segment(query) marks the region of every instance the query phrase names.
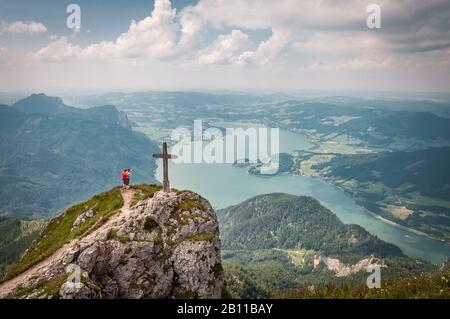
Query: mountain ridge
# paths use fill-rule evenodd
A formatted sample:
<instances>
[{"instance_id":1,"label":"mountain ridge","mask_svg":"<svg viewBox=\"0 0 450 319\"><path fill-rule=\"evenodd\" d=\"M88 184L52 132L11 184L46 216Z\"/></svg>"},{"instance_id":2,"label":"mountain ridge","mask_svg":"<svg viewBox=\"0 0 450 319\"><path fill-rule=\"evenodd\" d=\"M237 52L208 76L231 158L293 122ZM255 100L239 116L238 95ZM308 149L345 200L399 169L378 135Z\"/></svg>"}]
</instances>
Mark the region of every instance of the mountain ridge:
<instances>
[{"instance_id":1,"label":"mountain ridge","mask_svg":"<svg viewBox=\"0 0 450 319\"><path fill-rule=\"evenodd\" d=\"M221 298L223 283L223 272L221 263L219 231L214 211L207 200L189 191L173 191L169 193L163 193L158 185L138 185L129 190L120 190L116 188L95 196L89 201L75 206L50 221L40 236L27 251L16 265L10 269L4 282L0 286L0 298L61 298L65 299L108 298ZM48 252L46 241L59 244ZM72 276L77 276L77 270L80 277L72 283ZM30 257L34 258L34 262L29 263Z\"/></svg>"},{"instance_id":2,"label":"mountain ridge","mask_svg":"<svg viewBox=\"0 0 450 319\"><path fill-rule=\"evenodd\" d=\"M43 108L50 113L25 113L13 106L0 106L0 146L2 150L0 157L0 213L37 217L50 215L77 201L85 199L102 190L114 186L120 179L120 171L127 166L134 169L133 178L134 182L155 181L153 172L157 168L151 154L160 148L141 133L132 130L126 114L118 111L114 106L109 105L90 109L58 108L57 112ZM40 108L46 100L51 106L61 99L48 97L42 94L38 98L40 104L32 104L36 97L27 99L25 104Z\"/></svg>"},{"instance_id":3,"label":"mountain ridge","mask_svg":"<svg viewBox=\"0 0 450 319\"><path fill-rule=\"evenodd\" d=\"M64 104L61 98L57 97L52 97L48 96L43 93L33 94L29 96L18 101L11 106L22 112L31 114L35 113L42 114L54 114L71 112L75 112L78 110L76 108L68 106Z\"/></svg>"}]
</instances>

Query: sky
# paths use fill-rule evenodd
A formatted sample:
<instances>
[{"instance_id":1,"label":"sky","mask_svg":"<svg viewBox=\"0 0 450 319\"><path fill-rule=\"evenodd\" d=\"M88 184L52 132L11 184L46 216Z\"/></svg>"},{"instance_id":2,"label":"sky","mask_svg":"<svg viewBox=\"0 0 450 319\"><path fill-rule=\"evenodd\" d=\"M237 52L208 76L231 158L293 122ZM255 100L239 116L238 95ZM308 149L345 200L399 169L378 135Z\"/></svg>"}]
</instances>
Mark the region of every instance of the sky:
<instances>
[{"instance_id":1,"label":"sky","mask_svg":"<svg viewBox=\"0 0 450 319\"><path fill-rule=\"evenodd\" d=\"M287 92L299 90L436 92L450 92L450 0L369 0L171 0L108 0L39 0L0 0L0 92L88 93L113 91L164 90L221 90ZM80 29L72 29L67 26L67 5L76 3L81 9ZM381 28L368 29L367 20L373 11L366 12L370 4L376 4L380 9Z\"/></svg>"}]
</instances>

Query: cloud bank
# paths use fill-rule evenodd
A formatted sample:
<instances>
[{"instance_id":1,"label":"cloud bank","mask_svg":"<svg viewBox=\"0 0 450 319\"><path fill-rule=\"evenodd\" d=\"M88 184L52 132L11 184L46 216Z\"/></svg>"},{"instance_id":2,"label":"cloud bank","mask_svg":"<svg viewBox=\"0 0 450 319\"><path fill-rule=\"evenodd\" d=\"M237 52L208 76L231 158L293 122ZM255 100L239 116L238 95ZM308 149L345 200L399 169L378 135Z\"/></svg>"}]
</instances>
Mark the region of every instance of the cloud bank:
<instances>
[{"instance_id":1,"label":"cloud bank","mask_svg":"<svg viewBox=\"0 0 450 319\"><path fill-rule=\"evenodd\" d=\"M3 30L12 33L20 33L39 34L47 32L47 28L46 27L43 23L39 22L29 21L18 21L10 23L5 23L7 22L2 21L1 26Z\"/></svg>"},{"instance_id":2,"label":"cloud bank","mask_svg":"<svg viewBox=\"0 0 450 319\"><path fill-rule=\"evenodd\" d=\"M198 80L199 85L227 77L237 85L241 82L259 84L252 79L283 79L278 83L308 83L352 86L371 81L378 83L378 87L391 86L386 79L390 78L394 85L405 87L430 87L448 79L450 72L450 4L448 0L406 0L400 1L378 0L382 16L382 29L367 29L367 8L373 1L367 0L200 0L177 11L168 0L156 0L145 18L130 23L128 29L116 35L110 40L81 45L75 36L50 37L46 45L29 53L26 59L31 66L49 63L60 66L72 63L99 67L105 65L104 70L108 72L121 68L121 77L125 69L139 66L140 70L134 69L135 75L147 68L147 72L158 73L159 78L174 76L192 81ZM35 22L17 23L4 25L9 32L43 33L47 31L46 27Z\"/></svg>"},{"instance_id":3,"label":"cloud bank","mask_svg":"<svg viewBox=\"0 0 450 319\"><path fill-rule=\"evenodd\" d=\"M283 53L302 57L313 68L326 63L330 69L334 63L337 68L348 67L368 68L384 66L399 60L400 55L440 51L446 56L450 47L450 4L445 0L437 0L430 2L411 0L396 2L384 0L379 1L383 15L383 30L369 30L366 26L366 9L371 1L359 0L338 1L294 0L266 1L256 0L200 0L197 4L189 6L178 12L173 8L169 0L156 0L151 14L140 21L132 21L127 31L121 34L113 41L94 43L84 48L70 42L68 38L62 37L50 42L47 46L33 53L32 58L40 60L57 60L69 58L119 58L152 59L167 61L185 60L191 63L208 64L265 65L275 60ZM32 22L26 24L18 22L7 26L13 32L46 32L45 26ZM248 31L269 31L271 35L257 43L248 35ZM208 43L206 35L228 29L227 33L219 34L213 41ZM309 57L320 52L320 58L312 61ZM376 59L382 62L374 62L374 53L385 58ZM337 60L337 52L346 57Z\"/></svg>"}]
</instances>

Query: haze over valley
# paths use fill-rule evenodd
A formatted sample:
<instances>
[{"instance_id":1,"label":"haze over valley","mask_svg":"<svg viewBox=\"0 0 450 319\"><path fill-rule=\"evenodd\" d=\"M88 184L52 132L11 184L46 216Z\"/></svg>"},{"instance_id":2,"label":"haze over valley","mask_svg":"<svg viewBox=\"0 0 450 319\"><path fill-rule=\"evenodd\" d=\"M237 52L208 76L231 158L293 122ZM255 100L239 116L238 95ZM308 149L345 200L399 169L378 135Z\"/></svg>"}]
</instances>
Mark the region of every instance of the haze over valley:
<instances>
[{"instance_id":1,"label":"haze over valley","mask_svg":"<svg viewBox=\"0 0 450 319\"><path fill-rule=\"evenodd\" d=\"M450 92L450 5L447 0L368 1L262 0L152 0L99 2L82 0L70 5L54 1L0 0L0 298L450 298ZM79 268L82 280L76 287L67 280ZM382 289L374 289L368 280L381 274Z\"/></svg>"}]
</instances>

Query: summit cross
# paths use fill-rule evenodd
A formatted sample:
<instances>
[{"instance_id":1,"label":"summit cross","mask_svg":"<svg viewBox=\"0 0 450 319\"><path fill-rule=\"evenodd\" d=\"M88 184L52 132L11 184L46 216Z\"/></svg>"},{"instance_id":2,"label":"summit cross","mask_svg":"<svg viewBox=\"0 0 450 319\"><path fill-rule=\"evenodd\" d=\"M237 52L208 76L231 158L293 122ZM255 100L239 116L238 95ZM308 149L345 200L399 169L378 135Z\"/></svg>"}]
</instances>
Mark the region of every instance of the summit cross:
<instances>
[{"instance_id":1,"label":"summit cross","mask_svg":"<svg viewBox=\"0 0 450 319\"><path fill-rule=\"evenodd\" d=\"M167 145L166 141L163 144L162 153L154 153L153 156L155 158L162 158L163 160L163 192L170 192L170 186L168 176L168 159L176 159L177 157L178 156L172 154L168 154Z\"/></svg>"}]
</instances>

